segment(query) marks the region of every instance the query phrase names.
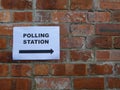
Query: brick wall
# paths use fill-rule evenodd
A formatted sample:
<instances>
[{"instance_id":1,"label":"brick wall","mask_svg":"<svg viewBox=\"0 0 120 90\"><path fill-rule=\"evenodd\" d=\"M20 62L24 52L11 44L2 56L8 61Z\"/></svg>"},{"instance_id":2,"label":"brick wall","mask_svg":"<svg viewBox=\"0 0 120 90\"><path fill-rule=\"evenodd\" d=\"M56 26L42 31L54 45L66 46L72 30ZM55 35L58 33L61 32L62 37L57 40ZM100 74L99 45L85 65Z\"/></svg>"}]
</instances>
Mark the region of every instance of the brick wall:
<instances>
[{"instance_id":1,"label":"brick wall","mask_svg":"<svg viewBox=\"0 0 120 90\"><path fill-rule=\"evenodd\" d=\"M0 90L44 90L42 89L49 90L114 90L120 90L120 31L120 0L0 0ZM60 25L60 37L61 48L60 53L61 53L59 61L52 60L40 61L12 61L12 45L13 37L12 31L14 26L53 26Z\"/></svg>"}]
</instances>

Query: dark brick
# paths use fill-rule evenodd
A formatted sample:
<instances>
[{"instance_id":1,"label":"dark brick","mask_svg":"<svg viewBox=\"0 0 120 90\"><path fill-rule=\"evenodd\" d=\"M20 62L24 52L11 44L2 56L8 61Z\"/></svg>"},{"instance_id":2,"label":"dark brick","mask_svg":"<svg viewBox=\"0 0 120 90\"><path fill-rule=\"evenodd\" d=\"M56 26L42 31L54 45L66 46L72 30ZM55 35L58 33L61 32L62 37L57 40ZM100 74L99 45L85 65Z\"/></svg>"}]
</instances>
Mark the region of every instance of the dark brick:
<instances>
[{"instance_id":1,"label":"dark brick","mask_svg":"<svg viewBox=\"0 0 120 90\"><path fill-rule=\"evenodd\" d=\"M56 10L60 9L58 10L67 9L67 4L68 4L67 0L37 0L37 6L36 4L37 8L37 9L48 10L53 10L58 9Z\"/></svg>"},{"instance_id":2,"label":"dark brick","mask_svg":"<svg viewBox=\"0 0 120 90\"><path fill-rule=\"evenodd\" d=\"M120 12L114 12L112 16L113 21L118 22L120 22Z\"/></svg>"},{"instance_id":3,"label":"dark brick","mask_svg":"<svg viewBox=\"0 0 120 90\"><path fill-rule=\"evenodd\" d=\"M120 24L98 24L96 25L96 29L95 33L98 35L104 35L107 36L105 35L114 36L119 36L120 34Z\"/></svg>"},{"instance_id":4,"label":"dark brick","mask_svg":"<svg viewBox=\"0 0 120 90\"><path fill-rule=\"evenodd\" d=\"M1 0L1 4L3 9L15 9L19 10L28 9L32 9L32 0L13 0L15 1L11 0Z\"/></svg>"},{"instance_id":5,"label":"dark brick","mask_svg":"<svg viewBox=\"0 0 120 90\"><path fill-rule=\"evenodd\" d=\"M87 40L86 47L89 48L95 48L93 47L100 48L106 48L107 49L112 48L112 37L104 37L106 36L102 37L104 36L98 37L94 36L96 37L92 36L89 36L91 37L87 37L86 42Z\"/></svg>"}]
</instances>

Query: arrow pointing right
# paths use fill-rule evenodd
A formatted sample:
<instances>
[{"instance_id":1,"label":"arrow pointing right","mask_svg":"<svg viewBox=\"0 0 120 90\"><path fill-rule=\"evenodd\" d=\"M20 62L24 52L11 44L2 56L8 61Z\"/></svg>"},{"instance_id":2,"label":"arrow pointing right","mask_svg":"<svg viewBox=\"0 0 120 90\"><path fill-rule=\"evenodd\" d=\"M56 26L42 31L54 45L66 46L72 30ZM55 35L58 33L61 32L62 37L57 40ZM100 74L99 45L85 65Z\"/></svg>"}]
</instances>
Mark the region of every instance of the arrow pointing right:
<instances>
[{"instance_id":1,"label":"arrow pointing right","mask_svg":"<svg viewBox=\"0 0 120 90\"><path fill-rule=\"evenodd\" d=\"M51 54L55 51L52 49L48 50L19 50L19 53L23 54L32 53L50 53Z\"/></svg>"}]
</instances>

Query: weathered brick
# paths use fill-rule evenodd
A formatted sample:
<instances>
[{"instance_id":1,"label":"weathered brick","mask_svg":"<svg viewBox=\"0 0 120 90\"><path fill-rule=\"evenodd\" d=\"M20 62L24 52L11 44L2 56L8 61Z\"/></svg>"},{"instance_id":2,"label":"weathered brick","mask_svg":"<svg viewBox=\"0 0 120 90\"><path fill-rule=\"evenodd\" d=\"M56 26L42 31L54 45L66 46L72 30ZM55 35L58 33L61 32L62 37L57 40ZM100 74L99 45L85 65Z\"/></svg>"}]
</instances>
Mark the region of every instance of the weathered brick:
<instances>
[{"instance_id":1,"label":"weathered brick","mask_svg":"<svg viewBox=\"0 0 120 90\"><path fill-rule=\"evenodd\" d=\"M119 62L120 58L120 50L111 50L110 53L110 60L118 60Z\"/></svg>"},{"instance_id":2,"label":"weathered brick","mask_svg":"<svg viewBox=\"0 0 120 90\"><path fill-rule=\"evenodd\" d=\"M0 38L0 49L4 49L7 48L7 42L6 38Z\"/></svg>"},{"instance_id":3,"label":"weathered brick","mask_svg":"<svg viewBox=\"0 0 120 90\"><path fill-rule=\"evenodd\" d=\"M98 75L111 74L113 73L112 68L113 70L113 66L108 64L90 64L89 69L89 74L92 75Z\"/></svg>"},{"instance_id":4,"label":"weathered brick","mask_svg":"<svg viewBox=\"0 0 120 90\"><path fill-rule=\"evenodd\" d=\"M71 3L71 9L74 9L72 10L77 9L83 9L81 10L88 9L92 9L92 4L93 0L72 0Z\"/></svg>"},{"instance_id":5,"label":"weathered brick","mask_svg":"<svg viewBox=\"0 0 120 90\"><path fill-rule=\"evenodd\" d=\"M120 1L118 0L100 0L100 8L105 9L109 9L116 10L120 9Z\"/></svg>"},{"instance_id":6,"label":"weathered brick","mask_svg":"<svg viewBox=\"0 0 120 90\"><path fill-rule=\"evenodd\" d=\"M120 75L120 64L115 64L114 66L115 70L114 70L117 75Z\"/></svg>"},{"instance_id":7,"label":"weathered brick","mask_svg":"<svg viewBox=\"0 0 120 90\"><path fill-rule=\"evenodd\" d=\"M20 65L12 65L11 70L11 75L14 76L31 76L31 70L32 70L30 65L26 64L22 65L18 64Z\"/></svg>"},{"instance_id":8,"label":"weathered brick","mask_svg":"<svg viewBox=\"0 0 120 90\"><path fill-rule=\"evenodd\" d=\"M14 12L13 15L13 21L16 22L32 22L32 12Z\"/></svg>"},{"instance_id":9,"label":"weathered brick","mask_svg":"<svg viewBox=\"0 0 120 90\"><path fill-rule=\"evenodd\" d=\"M37 0L37 1L36 5L37 9L48 10L53 10L57 9L58 10L62 10L67 9L68 3L68 1L66 0L61 0L63 1L59 0Z\"/></svg>"},{"instance_id":10,"label":"weathered brick","mask_svg":"<svg viewBox=\"0 0 120 90\"><path fill-rule=\"evenodd\" d=\"M36 14L35 18L35 22L42 22L43 23L52 21L51 20L51 13L48 11L38 11L34 14Z\"/></svg>"},{"instance_id":11,"label":"weathered brick","mask_svg":"<svg viewBox=\"0 0 120 90\"><path fill-rule=\"evenodd\" d=\"M83 25L79 24L72 24L71 26L71 30L72 36L84 36L93 35L94 33L94 26L89 24L81 24Z\"/></svg>"},{"instance_id":12,"label":"weathered brick","mask_svg":"<svg viewBox=\"0 0 120 90\"><path fill-rule=\"evenodd\" d=\"M104 78L75 78L73 82L74 84L74 89L104 89Z\"/></svg>"},{"instance_id":13,"label":"weathered brick","mask_svg":"<svg viewBox=\"0 0 120 90\"><path fill-rule=\"evenodd\" d=\"M15 0L13 3L13 0L1 0L1 4L3 9L14 9L21 10L28 9L32 9L32 1L34 0Z\"/></svg>"},{"instance_id":14,"label":"weathered brick","mask_svg":"<svg viewBox=\"0 0 120 90\"><path fill-rule=\"evenodd\" d=\"M10 11L0 11L0 22L10 22L11 20Z\"/></svg>"},{"instance_id":15,"label":"weathered brick","mask_svg":"<svg viewBox=\"0 0 120 90\"><path fill-rule=\"evenodd\" d=\"M70 83L70 79L68 78L41 78L37 77L35 78L36 86L38 89L52 89L55 90L53 89L60 90L71 89Z\"/></svg>"},{"instance_id":16,"label":"weathered brick","mask_svg":"<svg viewBox=\"0 0 120 90\"><path fill-rule=\"evenodd\" d=\"M97 50L96 53L96 59L99 60L105 60L116 61L114 60L119 61L120 59L120 51L118 50Z\"/></svg>"},{"instance_id":17,"label":"weathered brick","mask_svg":"<svg viewBox=\"0 0 120 90\"><path fill-rule=\"evenodd\" d=\"M79 48L77 47L82 48L83 46L85 41L84 37L72 37L70 38L66 37L62 37L60 41L61 41L61 48Z\"/></svg>"},{"instance_id":18,"label":"weathered brick","mask_svg":"<svg viewBox=\"0 0 120 90\"><path fill-rule=\"evenodd\" d=\"M0 76L7 76L8 74L9 66L6 64L0 64Z\"/></svg>"},{"instance_id":19,"label":"weathered brick","mask_svg":"<svg viewBox=\"0 0 120 90\"><path fill-rule=\"evenodd\" d=\"M60 51L60 60L56 60L59 62L59 61L62 62L66 61L67 57L67 52L65 51Z\"/></svg>"},{"instance_id":20,"label":"weathered brick","mask_svg":"<svg viewBox=\"0 0 120 90\"><path fill-rule=\"evenodd\" d=\"M83 37L71 37L69 43L70 47L73 48L82 48L84 46L85 38Z\"/></svg>"},{"instance_id":21,"label":"weathered brick","mask_svg":"<svg viewBox=\"0 0 120 90\"><path fill-rule=\"evenodd\" d=\"M80 76L88 74L87 73L86 68L87 68L85 64L53 64L52 67L52 75L61 76L67 76L65 75L70 76Z\"/></svg>"},{"instance_id":22,"label":"weathered brick","mask_svg":"<svg viewBox=\"0 0 120 90\"><path fill-rule=\"evenodd\" d=\"M69 43L70 41L68 37L63 37L61 38L60 39L60 43L61 41L60 46L62 48L69 48L70 47Z\"/></svg>"},{"instance_id":23,"label":"weathered brick","mask_svg":"<svg viewBox=\"0 0 120 90\"><path fill-rule=\"evenodd\" d=\"M96 53L96 59L99 60L109 60L110 58L110 51L108 50L97 50Z\"/></svg>"},{"instance_id":24,"label":"weathered brick","mask_svg":"<svg viewBox=\"0 0 120 90\"><path fill-rule=\"evenodd\" d=\"M106 49L112 48L112 37L107 36L109 37L105 36L98 36L100 37L96 36L98 37L94 36L90 36L86 38L86 47L89 48L96 48L94 47L99 48L108 48Z\"/></svg>"},{"instance_id":25,"label":"weathered brick","mask_svg":"<svg viewBox=\"0 0 120 90\"><path fill-rule=\"evenodd\" d=\"M51 15L52 21L53 23L66 22L77 22L75 23L80 22L86 22L87 18L86 20L86 13L85 12L81 12L69 11L54 11Z\"/></svg>"},{"instance_id":26,"label":"weathered brick","mask_svg":"<svg viewBox=\"0 0 120 90\"><path fill-rule=\"evenodd\" d=\"M0 35L9 35L9 36L13 34L12 27L12 25L10 24L3 24L5 25L0 25Z\"/></svg>"},{"instance_id":27,"label":"weathered brick","mask_svg":"<svg viewBox=\"0 0 120 90\"><path fill-rule=\"evenodd\" d=\"M35 64L34 69L34 74L37 75L48 75L49 73L49 65L45 64Z\"/></svg>"},{"instance_id":28,"label":"weathered brick","mask_svg":"<svg viewBox=\"0 0 120 90\"><path fill-rule=\"evenodd\" d=\"M115 37L114 40L113 47L116 48L120 48L120 37Z\"/></svg>"},{"instance_id":29,"label":"weathered brick","mask_svg":"<svg viewBox=\"0 0 120 90\"><path fill-rule=\"evenodd\" d=\"M114 12L112 15L112 20L115 22L120 22L120 12Z\"/></svg>"},{"instance_id":30,"label":"weathered brick","mask_svg":"<svg viewBox=\"0 0 120 90\"><path fill-rule=\"evenodd\" d=\"M93 54L91 50L71 50L70 53L70 59L73 61L85 61L93 59Z\"/></svg>"},{"instance_id":31,"label":"weathered brick","mask_svg":"<svg viewBox=\"0 0 120 90\"><path fill-rule=\"evenodd\" d=\"M109 77L108 80L108 88L112 89L116 88L117 89L118 88L119 90L120 86L120 78L114 77Z\"/></svg>"},{"instance_id":32,"label":"weathered brick","mask_svg":"<svg viewBox=\"0 0 120 90\"><path fill-rule=\"evenodd\" d=\"M111 16L112 15L108 12L88 12L88 21L91 22L110 22Z\"/></svg>"},{"instance_id":33,"label":"weathered brick","mask_svg":"<svg viewBox=\"0 0 120 90\"><path fill-rule=\"evenodd\" d=\"M108 35L119 36L120 34L120 24L97 24L96 27L96 34L99 35L103 35L107 36Z\"/></svg>"},{"instance_id":34,"label":"weathered brick","mask_svg":"<svg viewBox=\"0 0 120 90\"><path fill-rule=\"evenodd\" d=\"M59 24L56 26L60 26L60 37L68 37L69 35L69 25L67 24Z\"/></svg>"}]
</instances>

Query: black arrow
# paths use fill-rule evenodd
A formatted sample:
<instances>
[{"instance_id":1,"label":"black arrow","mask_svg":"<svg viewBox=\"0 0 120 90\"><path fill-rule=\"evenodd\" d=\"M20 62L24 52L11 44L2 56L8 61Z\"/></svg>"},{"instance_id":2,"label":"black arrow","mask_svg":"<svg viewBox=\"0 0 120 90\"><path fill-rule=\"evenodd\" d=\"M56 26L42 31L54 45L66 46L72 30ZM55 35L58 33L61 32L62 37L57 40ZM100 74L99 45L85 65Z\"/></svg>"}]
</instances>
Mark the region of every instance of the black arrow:
<instances>
[{"instance_id":1,"label":"black arrow","mask_svg":"<svg viewBox=\"0 0 120 90\"><path fill-rule=\"evenodd\" d=\"M52 54L54 52L51 48L50 50L19 50L19 53L23 54L27 53L25 54L30 53L48 53Z\"/></svg>"}]
</instances>

